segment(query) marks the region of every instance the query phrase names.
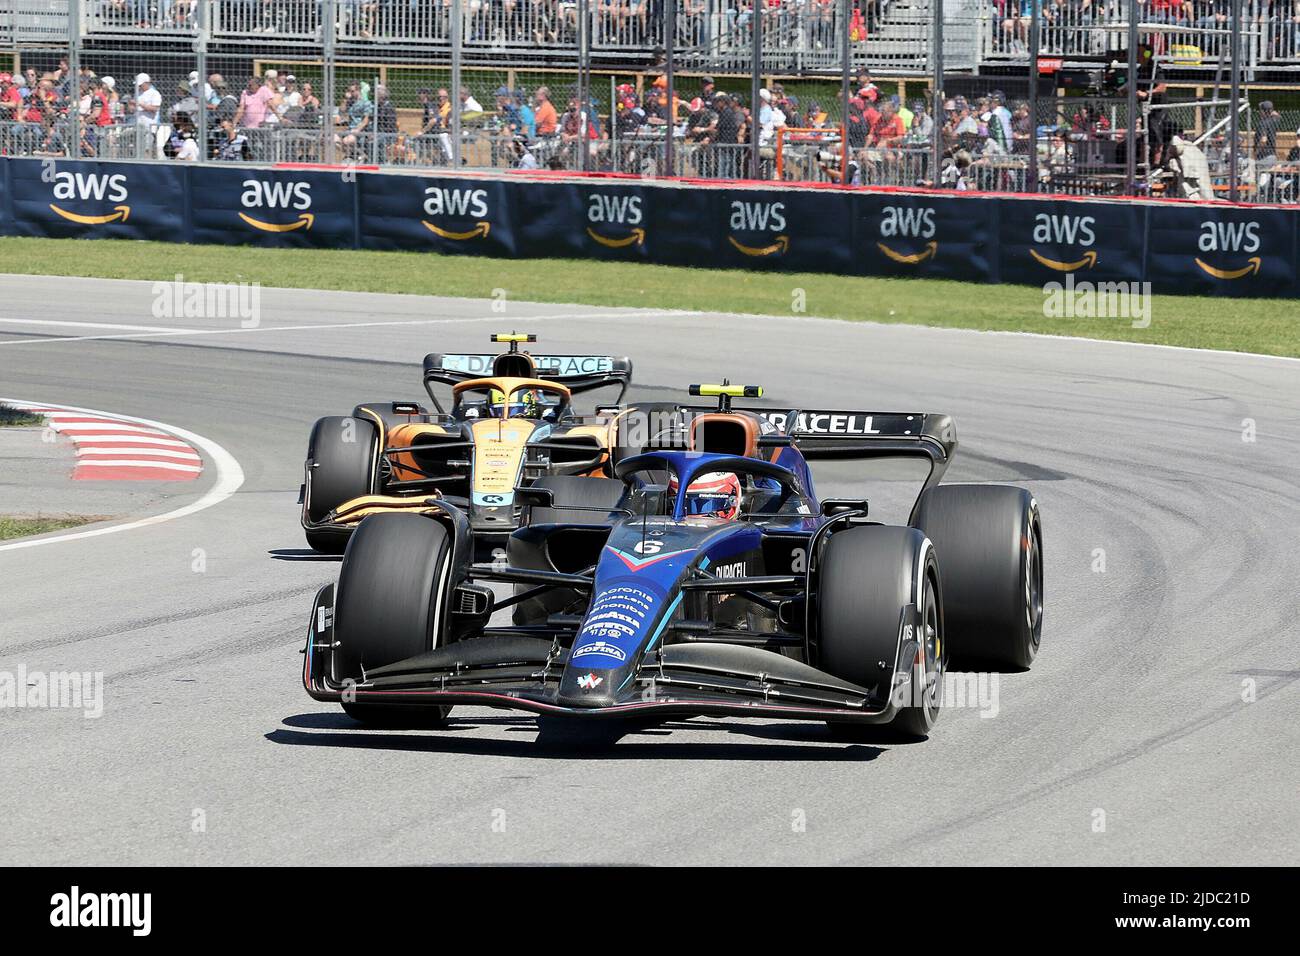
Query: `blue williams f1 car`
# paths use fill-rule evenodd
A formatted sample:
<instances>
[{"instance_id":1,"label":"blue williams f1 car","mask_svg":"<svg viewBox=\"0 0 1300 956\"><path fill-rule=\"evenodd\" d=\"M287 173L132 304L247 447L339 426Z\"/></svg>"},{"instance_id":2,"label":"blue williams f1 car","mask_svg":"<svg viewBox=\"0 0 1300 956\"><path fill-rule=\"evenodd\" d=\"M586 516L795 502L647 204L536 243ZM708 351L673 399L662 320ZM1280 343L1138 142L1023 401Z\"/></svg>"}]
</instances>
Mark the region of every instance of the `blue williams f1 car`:
<instances>
[{"instance_id":1,"label":"blue williams f1 car","mask_svg":"<svg viewBox=\"0 0 1300 956\"><path fill-rule=\"evenodd\" d=\"M1043 587L1042 534L1037 504L1026 490L1003 486L938 484L957 445L953 423L947 415L732 408L733 397L761 397L761 388L692 385L691 394L718 398L717 408L674 406L632 443L613 446L615 479L547 477L515 493L529 514L509 538L505 565L474 565L472 531L463 511L438 498L421 514L377 514L363 519L347 546L338 581L319 590L305 648L304 684L313 699L336 702L362 722L391 726L436 726L454 705L481 705L584 718L723 714L827 721L834 725L887 724L904 736L926 736L938 718L948 658L1018 669L1029 667L1041 640ZM930 467L906 527L871 521L866 499L817 499L810 459L918 458ZM508 610L509 624L490 623Z\"/></svg>"}]
</instances>

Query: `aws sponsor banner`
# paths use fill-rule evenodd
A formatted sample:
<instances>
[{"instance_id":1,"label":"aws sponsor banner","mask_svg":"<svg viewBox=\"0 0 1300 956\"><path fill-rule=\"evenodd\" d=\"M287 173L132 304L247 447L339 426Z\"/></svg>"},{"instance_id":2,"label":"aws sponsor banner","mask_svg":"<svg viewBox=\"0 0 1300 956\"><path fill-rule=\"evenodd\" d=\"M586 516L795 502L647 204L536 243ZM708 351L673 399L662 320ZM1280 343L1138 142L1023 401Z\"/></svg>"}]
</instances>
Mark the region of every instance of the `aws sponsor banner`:
<instances>
[{"instance_id":1,"label":"aws sponsor banner","mask_svg":"<svg viewBox=\"0 0 1300 956\"><path fill-rule=\"evenodd\" d=\"M455 178L440 178L365 173L358 176L359 200L359 238L362 248L381 249L425 250L450 254L516 255L510 196L522 187L541 193L552 187L545 183ZM574 223L555 222L552 227L557 231Z\"/></svg>"},{"instance_id":2,"label":"aws sponsor banner","mask_svg":"<svg viewBox=\"0 0 1300 956\"><path fill-rule=\"evenodd\" d=\"M1149 228L1147 274L1157 290L1220 295L1273 296L1297 294L1297 213L1286 210L1179 205L1154 209Z\"/></svg>"},{"instance_id":3,"label":"aws sponsor banner","mask_svg":"<svg viewBox=\"0 0 1300 956\"><path fill-rule=\"evenodd\" d=\"M855 271L875 275L947 277L985 282L994 281L998 201L990 198L950 198L945 196L893 194L858 194L853 197L855 224Z\"/></svg>"},{"instance_id":4,"label":"aws sponsor banner","mask_svg":"<svg viewBox=\"0 0 1300 956\"><path fill-rule=\"evenodd\" d=\"M580 186L577 192L581 228L565 235L566 241L571 247L575 242L581 255L602 259L643 260L653 258L651 250L661 236L650 228L651 202L662 191L644 189L638 185L619 183Z\"/></svg>"},{"instance_id":5,"label":"aws sponsor banner","mask_svg":"<svg viewBox=\"0 0 1300 956\"><path fill-rule=\"evenodd\" d=\"M354 202L355 183L344 180L343 174L305 171L198 167L191 170L191 219L194 241L204 243L342 247L352 246L355 237Z\"/></svg>"},{"instance_id":6,"label":"aws sponsor banner","mask_svg":"<svg viewBox=\"0 0 1300 956\"><path fill-rule=\"evenodd\" d=\"M1076 280L1133 282L1142 280L1147 206L1131 202L1085 203L1066 200L1036 200L1005 198L999 200L998 247L998 281L1038 285L1061 281L1066 274L1074 273Z\"/></svg>"},{"instance_id":7,"label":"aws sponsor banner","mask_svg":"<svg viewBox=\"0 0 1300 956\"><path fill-rule=\"evenodd\" d=\"M181 165L109 163L55 159L42 160L8 159L11 218L8 228L17 235L74 238L106 237L168 241L188 241L187 205L188 199L187 169Z\"/></svg>"},{"instance_id":8,"label":"aws sponsor banner","mask_svg":"<svg viewBox=\"0 0 1300 956\"><path fill-rule=\"evenodd\" d=\"M715 244L713 253L696 264L773 268L785 270L846 272L853 271L852 220L848 193L830 191L795 194L766 190L729 190L713 193L709 211L715 231L721 224L722 236ZM698 218L702 204L686 190L674 190L693 207Z\"/></svg>"}]
</instances>

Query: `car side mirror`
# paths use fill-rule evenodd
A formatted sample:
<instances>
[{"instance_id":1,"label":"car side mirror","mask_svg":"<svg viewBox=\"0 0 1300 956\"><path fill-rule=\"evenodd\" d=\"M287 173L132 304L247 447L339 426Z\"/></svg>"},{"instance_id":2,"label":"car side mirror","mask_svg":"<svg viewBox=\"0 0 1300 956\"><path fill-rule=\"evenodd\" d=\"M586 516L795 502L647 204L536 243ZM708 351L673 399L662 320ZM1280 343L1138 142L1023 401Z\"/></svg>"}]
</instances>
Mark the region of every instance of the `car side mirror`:
<instances>
[{"instance_id":1,"label":"car side mirror","mask_svg":"<svg viewBox=\"0 0 1300 956\"><path fill-rule=\"evenodd\" d=\"M554 507L554 489L534 486L514 488L515 502L520 505L532 507Z\"/></svg>"},{"instance_id":2,"label":"car side mirror","mask_svg":"<svg viewBox=\"0 0 1300 956\"><path fill-rule=\"evenodd\" d=\"M869 506L868 499L836 498L829 498L821 501L821 515L831 517L851 513L858 513L864 517L868 514Z\"/></svg>"}]
</instances>

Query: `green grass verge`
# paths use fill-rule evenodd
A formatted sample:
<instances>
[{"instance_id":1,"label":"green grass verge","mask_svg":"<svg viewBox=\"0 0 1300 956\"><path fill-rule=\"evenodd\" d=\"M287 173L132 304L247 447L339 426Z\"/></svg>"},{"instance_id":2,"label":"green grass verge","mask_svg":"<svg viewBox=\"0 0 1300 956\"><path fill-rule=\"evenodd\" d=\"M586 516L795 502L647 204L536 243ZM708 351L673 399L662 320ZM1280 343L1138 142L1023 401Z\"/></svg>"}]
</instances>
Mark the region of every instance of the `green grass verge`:
<instances>
[{"instance_id":1,"label":"green grass verge","mask_svg":"<svg viewBox=\"0 0 1300 956\"><path fill-rule=\"evenodd\" d=\"M503 288L513 300L612 306L790 315L801 298L805 315L966 329L1022 331L1113 340L1300 356L1300 308L1294 300L1152 296L1149 328L1133 328L1130 319L1044 317L1042 291L1035 287L978 284L947 280L864 278L814 274L755 272L554 259L511 260L416 253L181 245L141 242L0 238L0 269L20 273L170 281L179 273L189 282L256 282L269 286L486 298Z\"/></svg>"},{"instance_id":2,"label":"green grass verge","mask_svg":"<svg viewBox=\"0 0 1300 956\"><path fill-rule=\"evenodd\" d=\"M0 427L27 427L41 425L45 419L41 416L0 403Z\"/></svg>"},{"instance_id":3,"label":"green grass verge","mask_svg":"<svg viewBox=\"0 0 1300 956\"><path fill-rule=\"evenodd\" d=\"M97 516L25 517L0 516L0 540L22 537L75 527L103 519Z\"/></svg>"}]
</instances>

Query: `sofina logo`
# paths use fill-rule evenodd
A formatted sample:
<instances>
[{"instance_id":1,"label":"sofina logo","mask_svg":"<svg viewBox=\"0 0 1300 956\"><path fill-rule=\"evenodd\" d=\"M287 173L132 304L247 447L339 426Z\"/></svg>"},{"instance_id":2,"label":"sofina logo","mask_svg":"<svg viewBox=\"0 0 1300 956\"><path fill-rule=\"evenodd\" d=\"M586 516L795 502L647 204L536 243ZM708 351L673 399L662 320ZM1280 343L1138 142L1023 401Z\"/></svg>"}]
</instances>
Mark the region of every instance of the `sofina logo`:
<instances>
[{"instance_id":1,"label":"sofina logo","mask_svg":"<svg viewBox=\"0 0 1300 956\"><path fill-rule=\"evenodd\" d=\"M436 186L424 189L426 197L423 207L425 214L432 219L442 218L456 220L477 219L472 228L465 230L446 228L426 219L421 222L429 231L442 238L454 241L462 241L480 237L487 237L491 228L486 190Z\"/></svg>"},{"instance_id":2,"label":"sofina logo","mask_svg":"<svg viewBox=\"0 0 1300 956\"><path fill-rule=\"evenodd\" d=\"M633 244L640 246L644 244L646 233L643 223L642 201L640 196L624 196L601 193L591 193L588 197L587 217L588 221L587 234L596 242L610 248L626 247ZM620 236L608 236L597 230L598 226L615 227L615 231L626 232Z\"/></svg>"},{"instance_id":3,"label":"sofina logo","mask_svg":"<svg viewBox=\"0 0 1300 956\"><path fill-rule=\"evenodd\" d=\"M47 181L52 182L52 198L57 201L50 204L50 209L64 219L83 225L101 225L116 222L126 222L130 215L129 196L125 174L78 173L66 172L54 172ZM96 214L77 213L64 208L59 204L70 202L115 204L111 212Z\"/></svg>"},{"instance_id":4,"label":"sofina logo","mask_svg":"<svg viewBox=\"0 0 1300 956\"><path fill-rule=\"evenodd\" d=\"M309 211L312 205L310 183L298 181L266 181L250 179L243 182L240 203L243 208L258 213L254 215L242 211L238 213L240 219L253 228L266 232L281 233L302 229L311 230L316 216ZM298 213L297 219L286 223L265 221L261 217L263 211L282 214L272 218L282 218L284 213Z\"/></svg>"},{"instance_id":5,"label":"sofina logo","mask_svg":"<svg viewBox=\"0 0 1300 956\"><path fill-rule=\"evenodd\" d=\"M727 236L729 241L742 254L753 257L764 257L783 254L789 250L790 238L782 233L787 228L784 202L749 202L737 200L731 202L729 224L732 235ZM741 233L747 236L762 234L764 239L770 239L774 241L751 245L740 241L733 233Z\"/></svg>"},{"instance_id":6,"label":"sofina logo","mask_svg":"<svg viewBox=\"0 0 1300 956\"><path fill-rule=\"evenodd\" d=\"M916 265L936 256L939 244L934 238L937 231L935 223L935 210L930 207L906 207L886 206L882 213L879 230L881 240L876 243L881 252L890 259L901 264ZM890 240L896 244L898 239L911 240L927 240L921 250L912 252L898 251L884 240Z\"/></svg>"},{"instance_id":7,"label":"sofina logo","mask_svg":"<svg viewBox=\"0 0 1300 956\"><path fill-rule=\"evenodd\" d=\"M1029 252L1034 259L1046 267L1059 272L1071 272L1084 268L1092 269L1098 261L1098 253L1090 247L1096 243L1095 231L1096 221L1093 216L1063 215L1040 213L1034 219L1032 242L1037 245L1074 246L1083 250L1081 258L1070 260L1059 260L1048 257L1031 246Z\"/></svg>"},{"instance_id":8,"label":"sofina logo","mask_svg":"<svg viewBox=\"0 0 1300 956\"><path fill-rule=\"evenodd\" d=\"M1233 280L1259 273L1262 266L1261 256L1251 254L1259 252L1261 245L1258 221L1226 222L1207 221L1201 223L1197 248L1203 253L1224 253L1250 256L1242 266L1222 268L1211 265L1198 256L1194 260L1197 266L1212 277L1225 280Z\"/></svg>"}]
</instances>

